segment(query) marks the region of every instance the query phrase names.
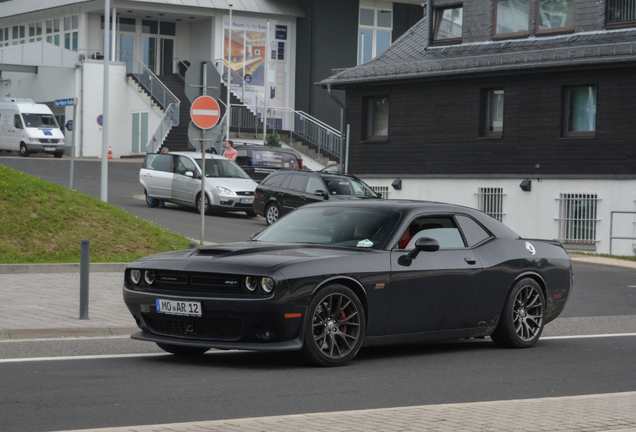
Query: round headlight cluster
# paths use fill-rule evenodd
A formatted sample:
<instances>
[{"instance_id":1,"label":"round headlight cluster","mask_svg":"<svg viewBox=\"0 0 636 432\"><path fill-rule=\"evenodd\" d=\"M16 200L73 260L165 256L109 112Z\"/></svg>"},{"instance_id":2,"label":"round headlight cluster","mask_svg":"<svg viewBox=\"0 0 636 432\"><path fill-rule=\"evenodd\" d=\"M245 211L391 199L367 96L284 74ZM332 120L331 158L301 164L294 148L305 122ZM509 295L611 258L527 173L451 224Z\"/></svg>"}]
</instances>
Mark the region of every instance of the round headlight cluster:
<instances>
[{"instance_id":1,"label":"round headlight cluster","mask_svg":"<svg viewBox=\"0 0 636 432\"><path fill-rule=\"evenodd\" d=\"M155 281L155 272L152 270L147 270L143 271L136 269L132 269L129 274L129 278L130 282L134 285L139 285L143 279L144 284L148 285L152 285Z\"/></svg>"},{"instance_id":2,"label":"round headlight cluster","mask_svg":"<svg viewBox=\"0 0 636 432\"><path fill-rule=\"evenodd\" d=\"M265 277L247 276L244 280L244 285L246 290L250 292L255 292L259 287L261 291L268 294L272 292L275 286L275 282L273 278Z\"/></svg>"}]
</instances>

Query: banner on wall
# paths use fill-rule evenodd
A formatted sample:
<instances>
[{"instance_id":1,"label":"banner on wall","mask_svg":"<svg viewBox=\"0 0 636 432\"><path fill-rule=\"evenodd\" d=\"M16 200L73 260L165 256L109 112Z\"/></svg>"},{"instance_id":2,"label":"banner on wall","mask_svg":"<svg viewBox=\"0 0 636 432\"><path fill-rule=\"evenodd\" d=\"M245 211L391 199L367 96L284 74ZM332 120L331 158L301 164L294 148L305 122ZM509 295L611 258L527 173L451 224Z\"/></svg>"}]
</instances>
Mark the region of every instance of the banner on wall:
<instances>
[{"instance_id":1,"label":"banner on wall","mask_svg":"<svg viewBox=\"0 0 636 432\"><path fill-rule=\"evenodd\" d=\"M291 68L289 58L289 31L292 23L286 21L270 20L269 46L266 45L267 20L255 18L243 17L233 15L232 21L231 38L229 24L229 15L225 15L223 19L224 42L223 51L223 57L227 66L229 49L231 39L231 58L229 62L231 70L230 75L225 65L223 71L223 79L226 83L229 76L232 91L241 97L246 105L262 105L264 96L270 97L267 103L270 107L283 107L290 106L287 84L290 80ZM268 83L265 83L265 70L268 66Z\"/></svg>"}]
</instances>

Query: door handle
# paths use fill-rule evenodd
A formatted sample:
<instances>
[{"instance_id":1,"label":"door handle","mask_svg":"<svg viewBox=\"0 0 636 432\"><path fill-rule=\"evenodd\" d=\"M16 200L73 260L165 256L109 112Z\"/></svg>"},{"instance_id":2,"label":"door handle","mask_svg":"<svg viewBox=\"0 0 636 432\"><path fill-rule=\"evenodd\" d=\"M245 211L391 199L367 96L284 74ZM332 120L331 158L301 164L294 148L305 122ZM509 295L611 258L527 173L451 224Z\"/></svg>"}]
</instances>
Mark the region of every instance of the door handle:
<instances>
[{"instance_id":1,"label":"door handle","mask_svg":"<svg viewBox=\"0 0 636 432\"><path fill-rule=\"evenodd\" d=\"M477 259L474 257L465 257L464 259L468 264L473 265L477 263Z\"/></svg>"}]
</instances>

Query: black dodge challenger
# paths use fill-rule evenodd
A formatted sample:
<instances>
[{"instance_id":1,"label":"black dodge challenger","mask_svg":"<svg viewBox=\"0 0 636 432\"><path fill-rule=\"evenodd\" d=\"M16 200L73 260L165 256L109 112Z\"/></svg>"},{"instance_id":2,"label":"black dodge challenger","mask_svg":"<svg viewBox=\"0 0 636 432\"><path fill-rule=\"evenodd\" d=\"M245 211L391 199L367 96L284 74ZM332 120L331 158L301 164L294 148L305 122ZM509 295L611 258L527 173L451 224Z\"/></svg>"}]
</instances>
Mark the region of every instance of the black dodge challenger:
<instances>
[{"instance_id":1,"label":"black dodge challenger","mask_svg":"<svg viewBox=\"0 0 636 432\"><path fill-rule=\"evenodd\" d=\"M210 348L257 350L301 350L308 360L320 366L341 366L352 360L362 346L490 336L498 346L522 348L534 346L544 327L561 313L572 290L573 275L570 257L557 241L523 239L492 217L471 208L433 202L382 200L315 203L296 210L248 241L154 255L132 262L125 271L124 300L141 330L131 338L157 343L165 351L180 355L202 354Z\"/></svg>"}]
</instances>

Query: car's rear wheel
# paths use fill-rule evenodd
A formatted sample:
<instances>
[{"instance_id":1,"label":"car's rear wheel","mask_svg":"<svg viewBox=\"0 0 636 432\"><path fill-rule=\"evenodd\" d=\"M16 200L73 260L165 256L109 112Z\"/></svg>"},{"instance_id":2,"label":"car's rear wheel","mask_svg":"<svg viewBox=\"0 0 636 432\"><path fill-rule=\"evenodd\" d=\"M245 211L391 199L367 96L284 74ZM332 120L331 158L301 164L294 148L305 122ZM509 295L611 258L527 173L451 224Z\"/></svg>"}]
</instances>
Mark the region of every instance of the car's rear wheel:
<instances>
[{"instance_id":1,"label":"car's rear wheel","mask_svg":"<svg viewBox=\"0 0 636 432\"><path fill-rule=\"evenodd\" d=\"M267 207L265 213L265 218L268 225L270 225L276 222L277 222L280 217L280 208L277 203L270 203Z\"/></svg>"},{"instance_id":2,"label":"car's rear wheel","mask_svg":"<svg viewBox=\"0 0 636 432\"><path fill-rule=\"evenodd\" d=\"M156 343L161 349L169 353L180 356L196 356L201 355L208 351L210 348L174 345L162 343Z\"/></svg>"},{"instance_id":3,"label":"car's rear wheel","mask_svg":"<svg viewBox=\"0 0 636 432\"><path fill-rule=\"evenodd\" d=\"M538 340L544 327L545 297L541 288L537 282L530 278L524 278L517 282L511 290L505 303L501 318L497 327L490 337L498 346L513 348L525 348L532 347Z\"/></svg>"},{"instance_id":4,"label":"car's rear wheel","mask_svg":"<svg viewBox=\"0 0 636 432\"><path fill-rule=\"evenodd\" d=\"M154 208L152 207L157 207L159 203L159 200L155 198L148 196L148 195L147 191L144 191L145 195L145 199L148 206L149 207Z\"/></svg>"},{"instance_id":5,"label":"car's rear wheel","mask_svg":"<svg viewBox=\"0 0 636 432\"><path fill-rule=\"evenodd\" d=\"M350 289L342 285L335 284L326 287L318 292L311 300L305 318L303 352L309 361L319 366L343 366L353 359L362 345L366 328L365 311L357 295Z\"/></svg>"},{"instance_id":6,"label":"car's rear wheel","mask_svg":"<svg viewBox=\"0 0 636 432\"><path fill-rule=\"evenodd\" d=\"M211 206L209 205L209 201L207 195L205 195L204 204L204 213L209 215L212 214ZM201 213L201 194L199 193L196 198L196 207L199 214Z\"/></svg>"},{"instance_id":7,"label":"car's rear wheel","mask_svg":"<svg viewBox=\"0 0 636 432\"><path fill-rule=\"evenodd\" d=\"M24 143L21 143L19 152L20 156L24 157L28 157L30 154L29 150L28 149Z\"/></svg>"},{"instance_id":8,"label":"car's rear wheel","mask_svg":"<svg viewBox=\"0 0 636 432\"><path fill-rule=\"evenodd\" d=\"M62 158L64 154L63 152L55 152L54 155L55 158Z\"/></svg>"}]
</instances>

